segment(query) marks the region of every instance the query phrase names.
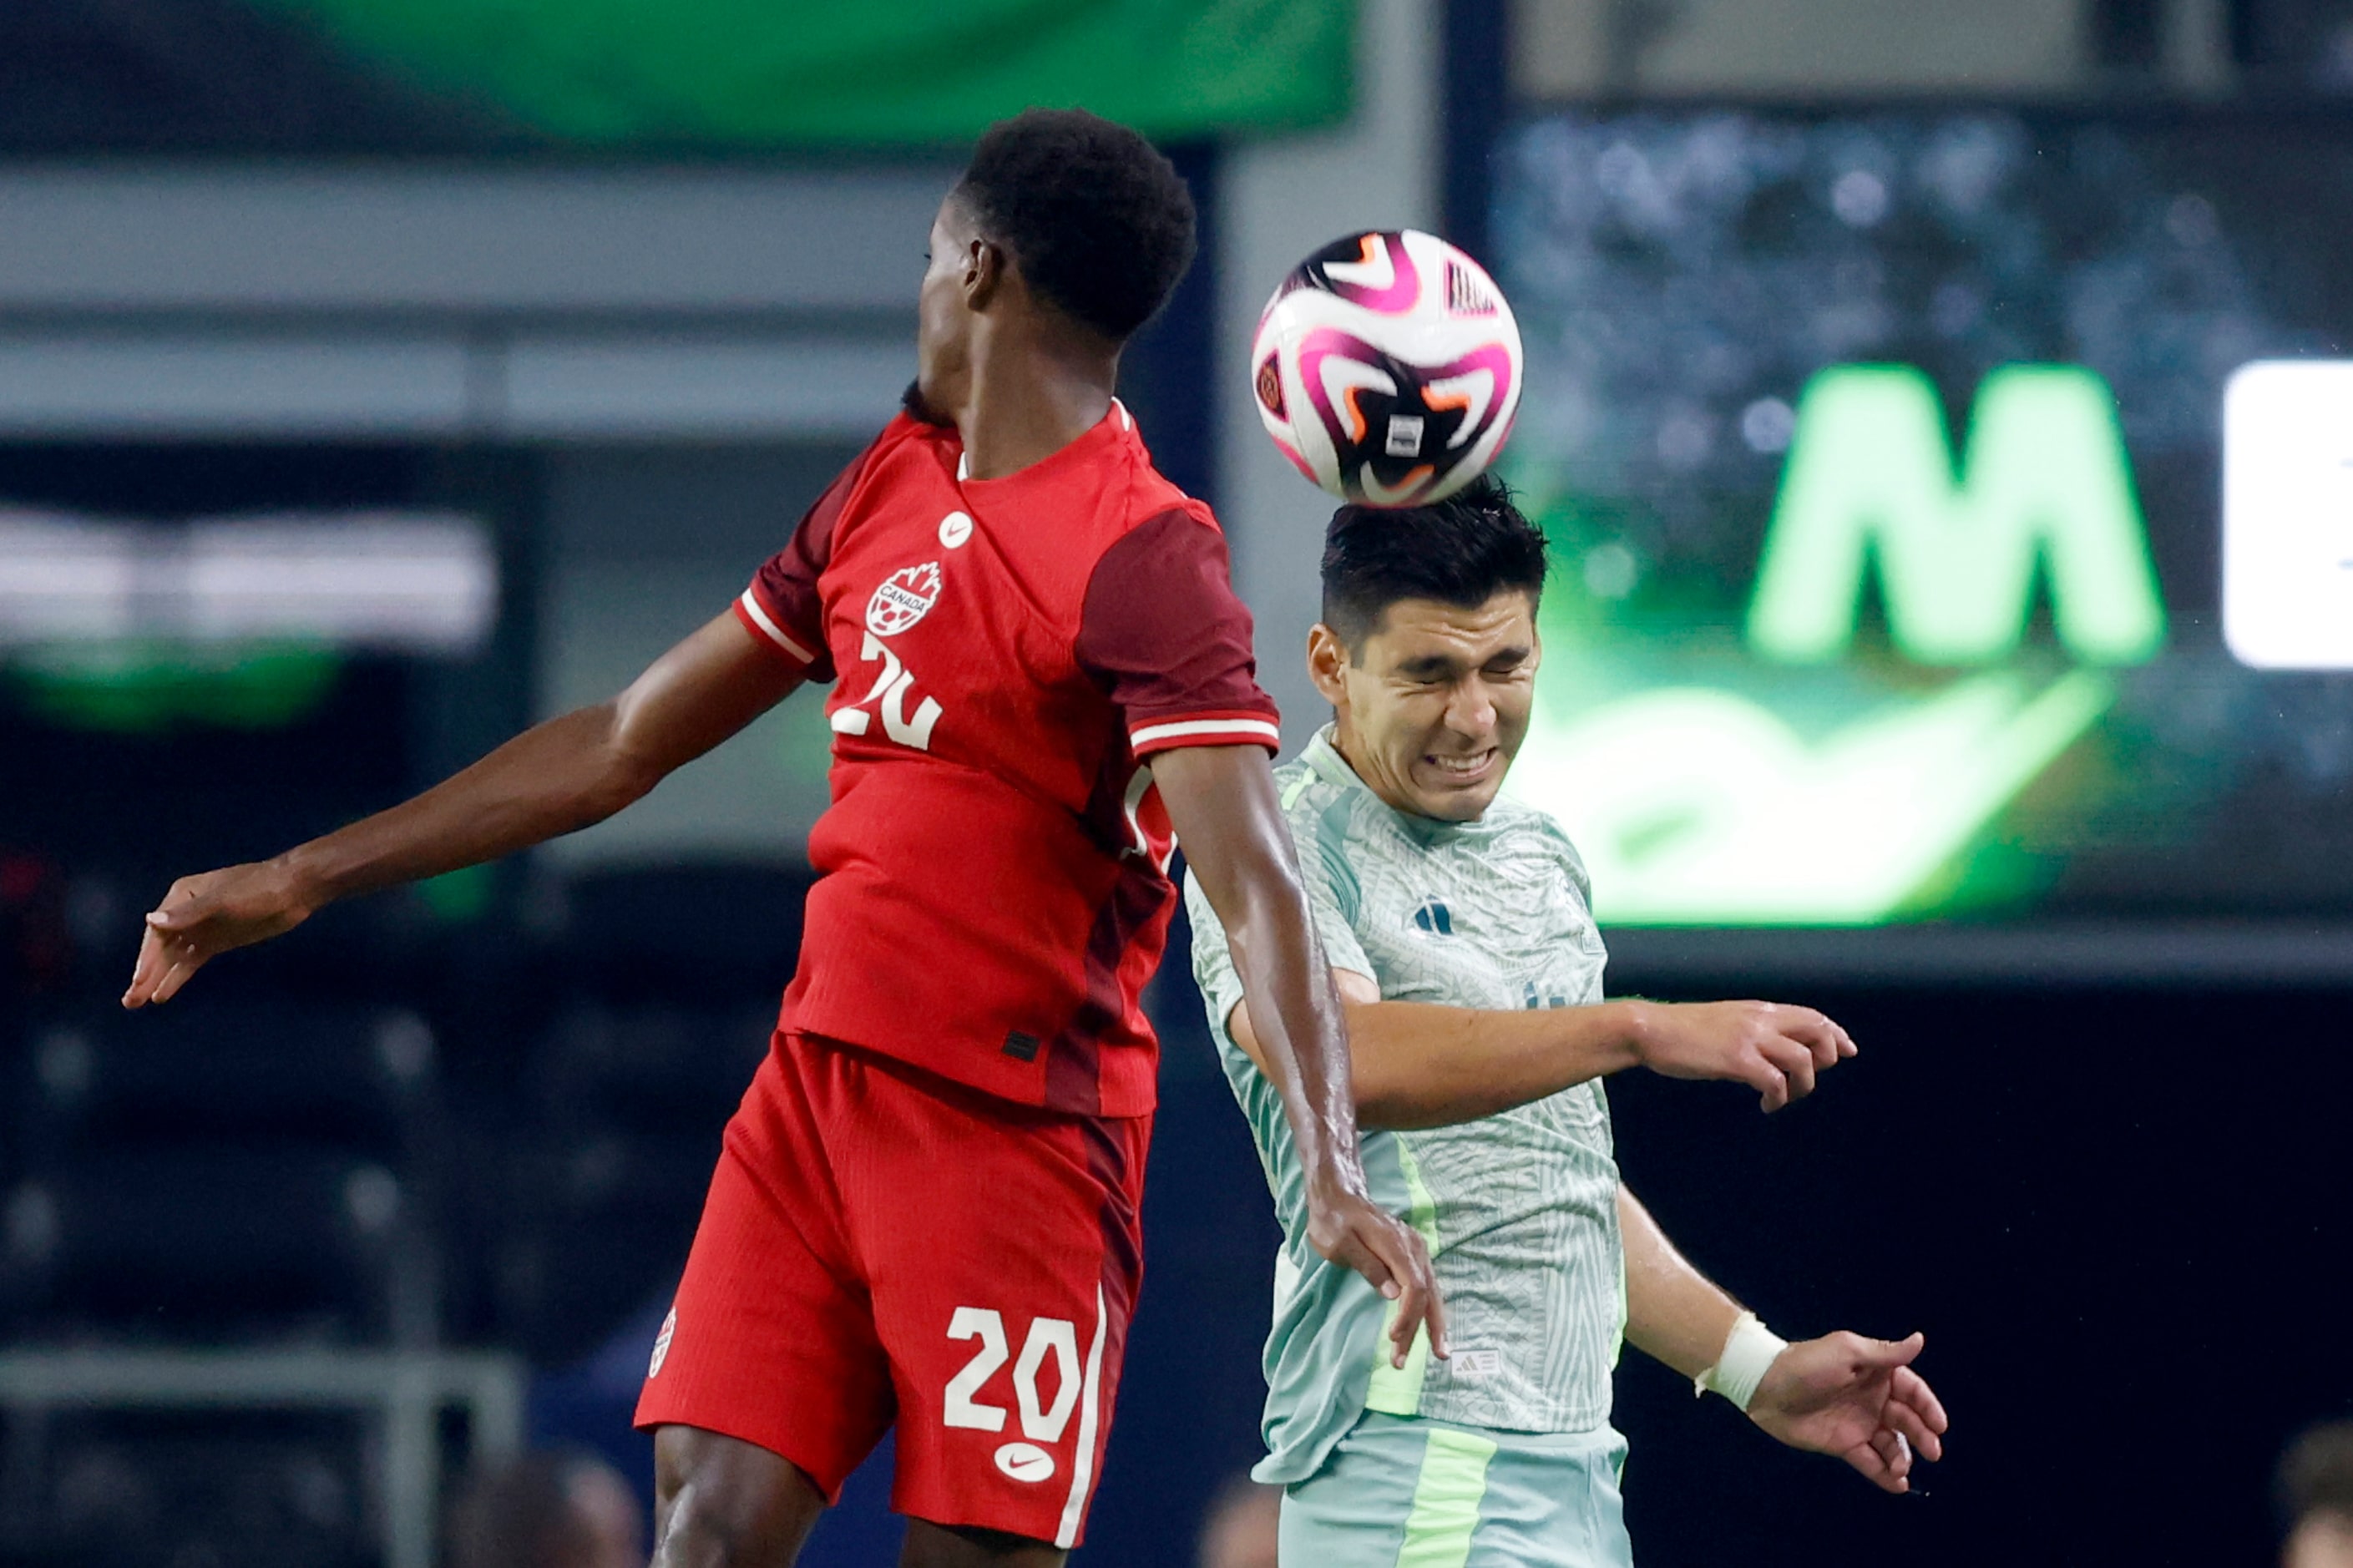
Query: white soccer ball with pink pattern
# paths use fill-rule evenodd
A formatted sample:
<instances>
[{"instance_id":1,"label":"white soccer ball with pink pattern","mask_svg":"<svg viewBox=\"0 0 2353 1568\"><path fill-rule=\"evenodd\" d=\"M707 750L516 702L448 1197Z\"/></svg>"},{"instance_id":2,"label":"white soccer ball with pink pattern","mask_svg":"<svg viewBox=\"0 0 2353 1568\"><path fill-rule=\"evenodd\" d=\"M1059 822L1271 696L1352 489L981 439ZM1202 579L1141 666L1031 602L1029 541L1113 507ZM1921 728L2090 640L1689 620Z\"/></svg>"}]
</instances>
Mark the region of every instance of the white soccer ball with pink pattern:
<instances>
[{"instance_id":1,"label":"white soccer ball with pink pattern","mask_svg":"<svg viewBox=\"0 0 2353 1568\"><path fill-rule=\"evenodd\" d=\"M1522 391L1523 352L1516 323L1504 295L1485 271L1461 249L1430 234L1406 230L1360 234L1335 242L1308 258L1278 288L1261 317L1250 360L1254 402L1276 447L1309 479L1335 496L1362 504L1401 508L1434 501L1460 489L1493 463L1509 435Z\"/></svg>"}]
</instances>

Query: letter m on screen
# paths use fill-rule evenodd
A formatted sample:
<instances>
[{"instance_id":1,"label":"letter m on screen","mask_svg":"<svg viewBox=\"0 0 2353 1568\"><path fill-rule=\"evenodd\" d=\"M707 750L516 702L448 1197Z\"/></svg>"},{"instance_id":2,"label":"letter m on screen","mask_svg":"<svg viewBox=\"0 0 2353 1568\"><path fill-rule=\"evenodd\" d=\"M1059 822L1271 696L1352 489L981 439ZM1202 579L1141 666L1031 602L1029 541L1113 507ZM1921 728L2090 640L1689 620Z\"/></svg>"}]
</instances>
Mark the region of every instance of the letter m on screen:
<instances>
[{"instance_id":1,"label":"letter m on screen","mask_svg":"<svg viewBox=\"0 0 2353 1568\"><path fill-rule=\"evenodd\" d=\"M1876 561L1892 642L1908 660L1951 667L1999 660L2017 649L2026 634L2039 558L2052 594L2054 630L2068 650L2084 663L2134 664L2154 657L2165 637L2165 618L2113 399L2099 376L2076 365L2012 365L1996 371L1980 385L1958 476L1934 387L1923 373L1906 365L1849 365L1821 371L1804 391L1748 619L1747 640L1761 656L1789 662L1824 661L1844 654L1853 637L1864 573Z\"/></svg>"}]
</instances>

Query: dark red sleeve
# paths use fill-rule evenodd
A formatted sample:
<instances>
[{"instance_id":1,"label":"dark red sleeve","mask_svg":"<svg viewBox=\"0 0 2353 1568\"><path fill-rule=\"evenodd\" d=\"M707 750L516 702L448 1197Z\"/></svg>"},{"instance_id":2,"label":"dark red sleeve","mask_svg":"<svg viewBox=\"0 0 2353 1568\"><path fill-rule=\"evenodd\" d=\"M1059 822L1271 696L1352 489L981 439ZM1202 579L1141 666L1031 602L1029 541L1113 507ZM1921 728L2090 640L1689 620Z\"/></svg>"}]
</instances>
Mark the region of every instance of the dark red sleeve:
<instances>
[{"instance_id":1,"label":"dark red sleeve","mask_svg":"<svg viewBox=\"0 0 2353 1568\"><path fill-rule=\"evenodd\" d=\"M760 642L791 662L805 668L811 681L830 682L836 672L825 638L818 578L829 561L835 527L866 465L891 434L887 431L835 479L798 523L786 547L764 564L733 606L735 616Z\"/></svg>"},{"instance_id":2,"label":"dark red sleeve","mask_svg":"<svg viewBox=\"0 0 2353 1568\"><path fill-rule=\"evenodd\" d=\"M1077 643L1078 661L1106 689L1122 711L1133 750L1138 757L1181 745L1255 743L1280 750L1277 708L1255 681L1251 618L1231 588L1226 543L1216 527L1182 510L1155 515L1121 538L1101 557L1089 582Z\"/></svg>"}]
</instances>

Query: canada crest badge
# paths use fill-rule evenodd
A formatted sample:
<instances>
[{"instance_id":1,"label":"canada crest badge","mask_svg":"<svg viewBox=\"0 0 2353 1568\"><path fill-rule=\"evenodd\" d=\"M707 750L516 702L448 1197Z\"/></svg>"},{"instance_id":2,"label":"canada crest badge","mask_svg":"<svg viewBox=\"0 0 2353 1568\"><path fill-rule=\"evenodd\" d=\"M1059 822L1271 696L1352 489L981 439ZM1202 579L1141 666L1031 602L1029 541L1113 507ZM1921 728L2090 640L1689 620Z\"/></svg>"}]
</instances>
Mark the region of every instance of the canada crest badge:
<instances>
[{"instance_id":1,"label":"canada crest badge","mask_svg":"<svg viewBox=\"0 0 2353 1568\"><path fill-rule=\"evenodd\" d=\"M936 603L942 587L942 573L938 562L904 568L892 574L876 588L866 608L866 625L876 637L887 638L907 630L922 619Z\"/></svg>"}]
</instances>

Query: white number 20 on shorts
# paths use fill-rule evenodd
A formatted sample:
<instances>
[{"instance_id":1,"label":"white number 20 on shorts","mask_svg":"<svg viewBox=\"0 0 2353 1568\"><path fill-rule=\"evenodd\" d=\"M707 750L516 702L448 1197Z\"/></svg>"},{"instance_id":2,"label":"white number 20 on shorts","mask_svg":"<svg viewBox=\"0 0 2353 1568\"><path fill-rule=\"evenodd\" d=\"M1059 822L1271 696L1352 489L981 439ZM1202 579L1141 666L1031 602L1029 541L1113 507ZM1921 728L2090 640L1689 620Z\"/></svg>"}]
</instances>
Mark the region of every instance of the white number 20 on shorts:
<instances>
[{"instance_id":1,"label":"white number 20 on shorts","mask_svg":"<svg viewBox=\"0 0 2353 1568\"><path fill-rule=\"evenodd\" d=\"M1013 1376L1023 1436L1034 1442L1050 1445L1060 1440L1082 1392L1075 1323L1067 1320L1040 1317L1032 1321ZM946 1335L952 1341L978 1340L980 1348L945 1386L944 1426L997 1433L1004 1431L1008 1414L1002 1406L981 1403L974 1397L1010 1357L1004 1318L995 1310L960 1306L954 1313ZM1056 1359L1058 1376L1050 1407L1041 1402L1038 1375L1049 1352Z\"/></svg>"}]
</instances>

